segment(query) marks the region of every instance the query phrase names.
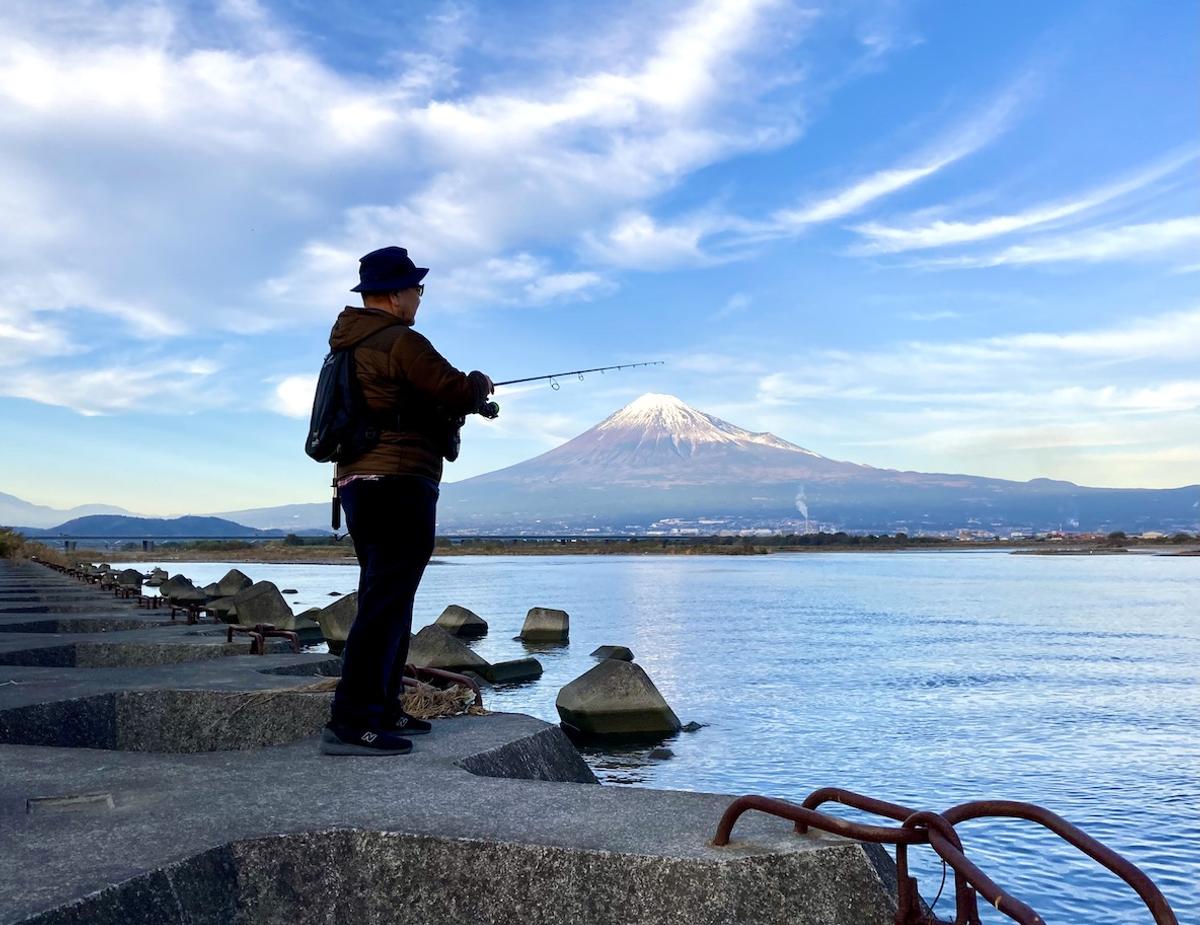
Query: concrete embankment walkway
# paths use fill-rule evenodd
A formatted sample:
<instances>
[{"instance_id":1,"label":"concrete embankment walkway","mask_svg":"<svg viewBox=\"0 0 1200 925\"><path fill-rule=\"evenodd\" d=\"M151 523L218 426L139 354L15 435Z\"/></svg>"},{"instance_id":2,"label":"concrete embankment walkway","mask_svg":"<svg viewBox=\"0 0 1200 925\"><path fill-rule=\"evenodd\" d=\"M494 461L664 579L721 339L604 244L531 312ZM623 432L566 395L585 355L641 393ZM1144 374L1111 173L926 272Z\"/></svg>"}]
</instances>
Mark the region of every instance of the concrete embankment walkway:
<instances>
[{"instance_id":1,"label":"concrete embankment walkway","mask_svg":"<svg viewBox=\"0 0 1200 925\"><path fill-rule=\"evenodd\" d=\"M404 758L328 758L317 755L316 736L328 708L328 694L287 690L337 671L337 658L277 651L253 657L244 642L227 643L220 627L170 625L166 611L143 610L33 563L0 561L0 873L0 923L302 923L315 922L494 923L891 923L895 872L884 850L827 836L794 834L789 823L752 814L739 823L733 844L720 850L709 843L728 796L600 786L559 728L516 713L439 720Z\"/></svg>"}]
</instances>

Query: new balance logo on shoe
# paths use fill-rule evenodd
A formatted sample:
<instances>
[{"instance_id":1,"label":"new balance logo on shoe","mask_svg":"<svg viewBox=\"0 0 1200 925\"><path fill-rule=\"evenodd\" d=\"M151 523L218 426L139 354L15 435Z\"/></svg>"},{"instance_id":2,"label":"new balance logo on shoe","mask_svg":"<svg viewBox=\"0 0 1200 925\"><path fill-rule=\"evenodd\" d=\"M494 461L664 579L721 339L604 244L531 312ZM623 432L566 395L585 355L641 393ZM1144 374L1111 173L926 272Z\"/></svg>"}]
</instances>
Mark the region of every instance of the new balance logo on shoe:
<instances>
[{"instance_id":1,"label":"new balance logo on shoe","mask_svg":"<svg viewBox=\"0 0 1200 925\"><path fill-rule=\"evenodd\" d=\"M396 710L391 717L391 728L396 732L408 736L429 733L432 727L430 723L409 715L401 710Z\"/></svg>"},{"instance_id":2,"label":"new balance logo on shoe","mask_svg":"<svg viewBox=\"0 0 1200 925\"><path fill-rule=\"evenodd\" d=\"M384 755L400 755L409 753L412 749L412 742L392 731L349 726L343 723L331 722L323 729L320 746L321 753L328 755L356 755L361 756Z\"/></svg>"}]
</instances>

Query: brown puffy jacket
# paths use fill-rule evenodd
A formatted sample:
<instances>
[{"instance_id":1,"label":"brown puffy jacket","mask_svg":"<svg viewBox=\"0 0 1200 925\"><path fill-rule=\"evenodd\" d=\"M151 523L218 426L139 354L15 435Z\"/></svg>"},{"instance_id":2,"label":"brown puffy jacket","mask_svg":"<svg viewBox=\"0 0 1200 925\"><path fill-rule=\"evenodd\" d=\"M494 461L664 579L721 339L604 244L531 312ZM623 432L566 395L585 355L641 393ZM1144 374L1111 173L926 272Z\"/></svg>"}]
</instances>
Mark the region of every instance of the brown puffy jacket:
<instances>
[{"instance_id":1,"label":"brown puffy jacket","mask_svg":"<svg viewBox=\"0 0 1200 925\"><path fill-rule=\"evenodd\" d=\"M355 369L370 411L381 418L394 411L430 413L438 405L450 415L460 416L478 411L488 397L486 376L476 370L466 375L447 362L424 336L401 323L396 317L380 310L346 307L336 320L329 339L331 349L354 348ZM440 482L444 459L432 435L416 429L384 430L379 445L357 460L337 466L337 478L353 475L417 475Z\"/></svg>"}]
</instances>

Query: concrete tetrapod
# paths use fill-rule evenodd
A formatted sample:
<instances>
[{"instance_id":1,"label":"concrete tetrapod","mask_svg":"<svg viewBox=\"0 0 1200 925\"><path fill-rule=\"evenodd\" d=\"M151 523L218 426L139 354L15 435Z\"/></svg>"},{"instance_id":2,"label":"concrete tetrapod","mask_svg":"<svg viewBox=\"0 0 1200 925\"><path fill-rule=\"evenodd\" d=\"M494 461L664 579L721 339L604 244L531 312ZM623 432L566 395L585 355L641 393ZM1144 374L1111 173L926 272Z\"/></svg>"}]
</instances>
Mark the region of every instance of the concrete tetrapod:
<instances>
[{"instance_id":1,"label":"concrete tetrapod","mask_svg":"<svg viewBox=\"0 0 1200 925\"><path fill-rule=\"evenodd\" d=\"M457 604L449 604L434 623L454 635L461 637L480 637L486 635L488 631L488 625L486 621L470 610Z\"/></svg>"},{"instance_id":2,"label":"concrete tetrapod","mask_svg":"<svg viewBox=\"0 0 1200 925\"><path fill-rule=\"evenodd\" d=\"M231 569L216 583L219 597L231 597L252 586L254 582L237 568Z\"/></svg>"},{"instance_id":3,"label":"concrete tetrapod","mask_svg":"<svg viewBox=\"0 0 1200 925\"><path fill-rule=\"evenodd\" d=\"M601 659L615 659L632 662L634 658L632 651L628 647L622 646L605 645L599 647L590 654L593 657Z\"/></svg>"},{"instance_id":4,"label":"concrete tetrapod","mask_svg":"<svg viewBox=\"0 0 1200 925\"><path fill-rule=\"evenodd\" d=\"M531 657L494 663L485 668L480 672L487 681L493 684L515 683L534 680L540 677L543 672L542 664L536 659Z\"/></svg>"},{"instance_id":5,"label":"concrete tetrapod","mask_svg":"<svg viewBox=\"0 0 1200 925\"><path fill-rule=\"evenodd\" d=\"M293 613L277 587L272 582L260 581L234 595L233 601L238 614L240 624L250 626L257 624L272 624L280 629L292 629Z\"/></svg>"},{"instance_id":6,"label":"concrete tetrapod","mask_svg":"<svg viewBox=\"0 0 1200 925\"><path fill-rule=\"evenodd\" d=\"M318 612L316 619L327 642L331 653L341 655L357 612L357 592L353 592L338 599Z\"/></svg>"},{"instance_id":7,"label":"concrete tetrapod","mask_svg":"<svg viewBox=\"0 0 1200 925\"><path fill-rule=\"evenodd\" d=\"M223 597L210 601L206 605L207 609L223 622L236 624L238 622L237 617L237 609L233 599L235 598L231 597Z\"/></svg>"},{"instance_id":8,"label":"concrete tetrapod","mask_svg":"<svg viewBox=\"0 0 1200 925\"><path fill-rule=\"evenodd\" d=\"M130 568L123 570L117 574L117 583L123 587L140 588L143 582L143 576L138 570Z\"/></svg>"},{"instance_id":9,"label":"concrete tetrapod","mask_svg":"<svg viewBox=\"0 0 1200 925\"><path fill-rule=\"evenodd\" d=\"M278 629L298 632L302 642L316 642L321 638L318 623L307 617L294 615L278 588L272 582L260 581L235 595L233 601L239 624L243 626L253 626L259 624L272 624Z\"/></svg>"},{"instance_id":10,"label":"concrete tetrapod","mask_svg":"<svg viewBox=\"0 0 1200 925\"><path fill-rule=\"evenodd\" d=\"M569 615L565 611L551 608L533 607L527 613L519 638L527 642L566 642L569 637Z\"/></svg>"},{"instance_id":11,"label":"concrete tetrapod","mask_svg":"<svg viewBox=\"0 0 1200 925\"><path fill-rule=\"evenodd\" d=\"M176 575L163 582L159 589L161 596L172 603L193 602L202 602L207 599L205 593L197 588L190 579L182 575Z\"/></svg>"},{"instance_id":12,"label":"concrete tetrapod","mask_svg":"<svg viewBox=\"0 0 1200 925\"><path fill-rule=\"evenodd\" d=\"M408 658L408 662L419 667L439 668L454 671L466 669L474 670L485 676L490 664L464 644L441 627L434 623L421 629L411 640Z\"/></svg>"},{"instance_id":13,"label":"concrete tetrapod","mask_svg":"<svg viewBox=\"0 0 1200 925\"><path fill-rule=\"evenodd\" d=\"M626 736L671 734L680 730L680 721L642 668L634 663L615 659L606 659L562 688L556 701L556 707L563 725L568 732L585 736Z\"/></svg>"}]
</instances>

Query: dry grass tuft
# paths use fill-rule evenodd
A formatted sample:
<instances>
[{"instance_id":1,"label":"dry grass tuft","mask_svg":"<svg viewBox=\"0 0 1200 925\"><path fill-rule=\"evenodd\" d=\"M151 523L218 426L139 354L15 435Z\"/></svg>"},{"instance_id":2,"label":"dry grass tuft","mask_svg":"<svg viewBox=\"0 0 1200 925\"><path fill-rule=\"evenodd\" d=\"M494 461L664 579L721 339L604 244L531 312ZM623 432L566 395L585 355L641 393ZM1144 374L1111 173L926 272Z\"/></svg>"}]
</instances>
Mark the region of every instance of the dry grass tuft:
<instances>
[{"instance_id":1,"label":"dry grass tuft","mask_svg":"<svg viewBox=\"0 0 1200 925\"><path fill-rule=\"evenodd\" d=\"M421 719L430 719L464 715L486 715L487 711L474 705L475 695L471 689L456 685L444 690L423 684L416 688L409 687L401 700L404 710L412 716ZM338 678L327 678L303 686L289 689L289 691L312 692L332 692L337 686Z\"/></svg>"}]
</instances>

